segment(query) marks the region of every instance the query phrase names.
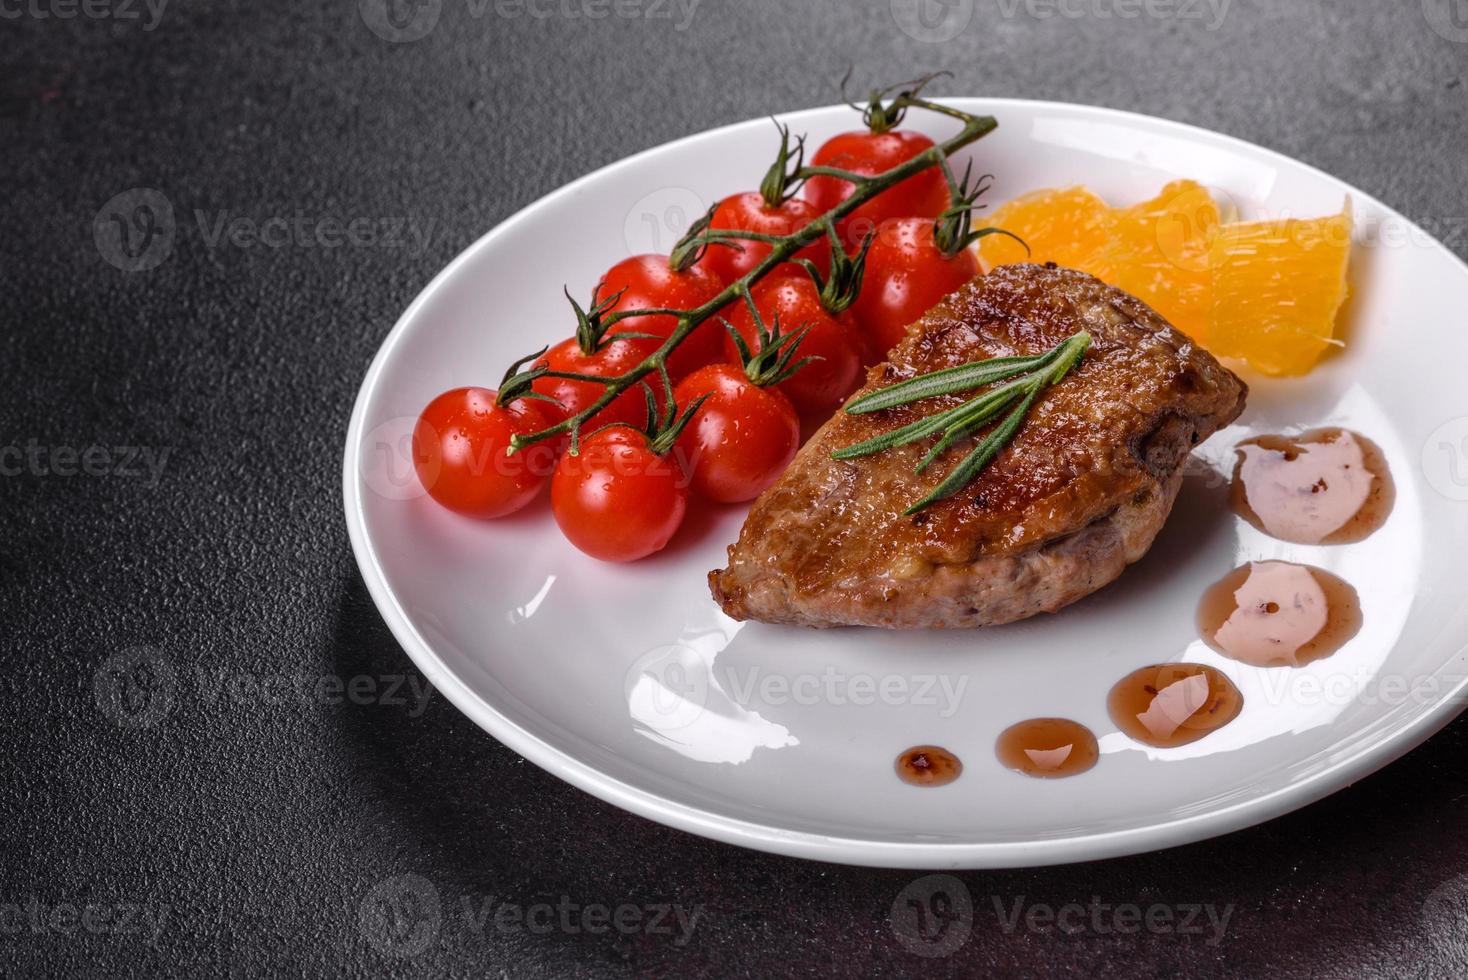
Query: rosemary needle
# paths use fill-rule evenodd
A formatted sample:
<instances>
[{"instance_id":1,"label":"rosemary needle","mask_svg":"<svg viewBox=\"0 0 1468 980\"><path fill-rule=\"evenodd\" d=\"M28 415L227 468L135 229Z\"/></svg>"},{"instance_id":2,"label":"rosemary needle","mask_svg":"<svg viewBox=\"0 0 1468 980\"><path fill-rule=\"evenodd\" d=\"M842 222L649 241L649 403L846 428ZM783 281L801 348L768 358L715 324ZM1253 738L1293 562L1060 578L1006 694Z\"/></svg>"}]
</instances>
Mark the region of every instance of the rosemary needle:
<instances>
[{"instance_id":1,"label":"rosemary needle","mask_svg":"<svg viewBox=\"0 0 1468 980\"><path fill-rule=\"evenodd\" d=\"M1045 355L997 358L955 366L926 374L892 385L856 399L844 409L849 414L866 414L929 397L969 390L1036 370L1056 357L1059 351L1058 347Z\"/></svg>"},{"instance_id":2,"label":"rosemary needle","mask_svg":"<svg viewBox=\"0 0 1468 980\"><path fill-rule=\"evenodd\" d=\"M1040 356L996 358L932 372L863 396L847 407L847 413L861 414L908 403L922 398L968 390L1007 379L1005 384L978 395L960 405L832 453L834 459L852 459L911 443L940 432L942 436L917 464L915 472L920 473L958 441L976 432L1018 401L1018 405L925 497L905 510L909 515L956 493L978 476L1019 432L1040 392L1064 378L1079 362L1088 348L1092 337L1082 330Z\"/></svg>"}]
</instances>

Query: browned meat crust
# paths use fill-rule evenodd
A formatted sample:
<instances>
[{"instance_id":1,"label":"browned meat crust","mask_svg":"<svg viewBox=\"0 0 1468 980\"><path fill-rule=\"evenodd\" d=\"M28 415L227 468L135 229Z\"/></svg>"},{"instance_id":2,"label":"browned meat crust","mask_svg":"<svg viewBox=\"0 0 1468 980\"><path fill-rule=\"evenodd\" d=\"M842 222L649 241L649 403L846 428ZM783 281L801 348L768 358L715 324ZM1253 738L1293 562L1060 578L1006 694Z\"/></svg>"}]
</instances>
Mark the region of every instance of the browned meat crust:
<instances>
[{"instance_id":1,"label":"browned meat crust","mask_svg":"<svg viewBox=\"0 0 1468 980\"><path fill-rule=\"evenodd\" d=\"M1042 353L1082 328L1092 333L1092 346L1076 371L1041 397L1017 437L968 489L909 518L901 515L965 455L960 446L920 476L911 471L928 446L919 443L850 462L831 460L830 452L959 403L963 396L947 396L860 417L838 412L806 445L780 480L756 501L729 556L729 566L708 576L714 598L733 618L811 626L866 625L893 628L956 628L1005 623L1062 607L1105 585L1144 554L1171 510L1190 448L1239 416L1248 391L1243 382L1137 299L1079 271L1021 264L1001 268L962 287L922 318L882 364L870 370L863 393L922 373L988 357Z\"/></svg>"}]
</instances>

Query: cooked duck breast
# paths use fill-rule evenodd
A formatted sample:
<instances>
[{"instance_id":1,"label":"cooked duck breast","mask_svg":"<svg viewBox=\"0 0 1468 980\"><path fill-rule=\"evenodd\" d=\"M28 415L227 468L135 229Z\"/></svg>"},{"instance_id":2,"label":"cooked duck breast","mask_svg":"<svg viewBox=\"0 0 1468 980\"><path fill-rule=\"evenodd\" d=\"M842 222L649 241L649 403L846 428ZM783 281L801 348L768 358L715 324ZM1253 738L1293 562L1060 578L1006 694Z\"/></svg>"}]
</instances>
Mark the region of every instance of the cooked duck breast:
<instances>
[{"instance_id":1,"label":"cooked duck breast","mask_svg":"<svg viewBox=\"0 0 1468 980\"><path fill-rule=\"evenodd\" d=\"M993 357L1042 354L1083 329L1092 341L1077 369L1043 392L1006 448L961 492L907 516L903 511L926 495L967 452L957 445L922 473L913 472L932 439L855 459L833 460L832 452L960 404L972 394L943 395L859 416L839 411L808 441L779 481L756 500L723 569L709 573L711 592L725 612L736 619L818 627L861 625L894 628L961 628L1005 623L1061 608L1110 583L1148 550L1172 508L1191 449L1242 413L1248 388L1241 380L1141 301L1087 274L1050 265L1014 265L977 277L931 310L869 375L859 396L932 371Z\"/></svg>"}]
</instances>

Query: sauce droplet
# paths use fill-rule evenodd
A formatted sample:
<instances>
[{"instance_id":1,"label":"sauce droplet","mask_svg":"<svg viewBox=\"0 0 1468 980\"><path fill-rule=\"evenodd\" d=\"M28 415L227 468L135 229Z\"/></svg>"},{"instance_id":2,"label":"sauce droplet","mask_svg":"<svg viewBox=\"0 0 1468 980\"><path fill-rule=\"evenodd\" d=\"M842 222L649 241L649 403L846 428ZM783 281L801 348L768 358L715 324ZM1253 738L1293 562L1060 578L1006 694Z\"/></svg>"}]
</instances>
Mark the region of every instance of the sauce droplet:
<instances>
[{"instance_id":1,"label":"sauce droplet","mask_svg":"<svg viewBox=\"0 0 1468 980\"><path fill-rule=\"evenodd\" d=\"M1260 531L1282 540L1306 544L1335 544L1362 540L1382 525L1392 510L1396 491L1383 455L1373 443L1354 432L1337 428L1323 428L1291 437L1268 435L1241 442L1230 495L1233 508Z\"/></svg>"},{"instance_id":2,"label":"sauce droplet","mask_svg":"<svg viewBox=\"0 0 1468 980\"><path fill-rule=\"evenodd\" d=\"M1041 778L1059 778L1077 775L1091 769L1099 758L1098 744L1094 734L1082 724L1063 718L1037 718L1020 722L1005 730L998 738L996 752L1002 764L1009 768L1030 776Z\"/></svg>"},{"instance_id":3,"label":"sauce droplet","mask_svg":"<svg viewBox=\"0 0 1468 980\"><path fill-rule=\"evenodd\" d=\"M1243 698L1236 686L1217 669L1201 664L1170 663L1144 667L1128 675L1113 686L1108 698L1108 710L1113 720L1123 733L1137 741L1157 747L1175 747L1196 741L1234 720L1242 710Z\"/></svg>"},{"instance_id":4,"label":"sauce droplet","mask_svg":"<svg viewBox=\"0 0 1468 980\"><path fill-rule=\"evenodd\" d=\"M1301 666L1335 653L1359 631L1363 620L1358 594L1347 582L1322 569L1281 561L1252 562L1234 570L1206 591L1198 609L1198 625L1202 639L1225 656L1258 667Z\"/></svg>"},{"instance_id":5,"label":"sauce droplet","mask_svg":"<svg viewBox=\"0 0 1468 980\"><path fill-rule=\"evenodd\" d=\"M904 782L921 786L941 786L953 782L960 776L963 766L957 756L945 749L931 745L922 745L908 749L899 755L895 764L897 774Z\"/></svg>"}]
</instances>

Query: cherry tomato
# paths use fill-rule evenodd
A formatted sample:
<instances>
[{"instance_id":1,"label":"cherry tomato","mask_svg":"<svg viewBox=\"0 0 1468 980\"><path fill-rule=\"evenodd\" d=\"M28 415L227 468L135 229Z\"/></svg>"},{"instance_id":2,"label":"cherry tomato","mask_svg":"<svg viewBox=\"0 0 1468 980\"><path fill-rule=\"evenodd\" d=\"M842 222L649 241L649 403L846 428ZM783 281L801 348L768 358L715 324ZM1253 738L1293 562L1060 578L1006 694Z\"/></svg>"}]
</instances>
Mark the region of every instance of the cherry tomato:
<instances>
[{"instance_id":1,"label":"cherry tomato","mask_svg":"<svg viewBox=\"0 0 1468 980\"><path fill-rule=\"evenodd\" d=\"M413 435L413 459L419 480L435 501L458 513L481 518L496 518L515 512L530 502L555 468L556 451L553 445L539 442L507 456L511 438L547 428L560 420L539 400L520 398L503 407L496 402L496 391L475 387L462 387L443 392L427 406L416 423Z\"/></svg>"},{"instance_id":2,"label":"cherry tomato","mask_svg":"<svg viewBox=\"0 0 1468 980\"><path fill-rule=\"evenodd\" d=\"M821 214L810 203L798 197L789 199L775 207L768 206L760 193L752 191L727 197L717 205L710 221L710 228L734 230L779 236L789 235L799 230ZM710 271L726 286L749 272L770 253L771 245L762 242L742 241L735 247L719 244L711 244L696 264ZM829 270L830 260L829 240L823 236L799 251L795 257L811 260L825 276Z\"/></svg>"},{"instance_id":3,"label":"cherry tomato","mask_svg":"<svg viewBox=\"0 0 1468 980\"><path fill-rule=\"evenodd\" d=\"M980 273L978 262L973 250L966 247L953 256L944 255L934 240L933 221L928 218L905 218L885 226L868 252L861 293L851 308L870 346L880 358L905 336L906 328L942 298Z\"/></svg>"},{"instance_id":4,"label":"cherry tomato","mask_svg":"<svg viewBox=\"0 0 1468 980\"><path fill-rule=\"evenodd\" d=\"M794 457L799 446L800 420L791 402L779 391L754 384L739 365L715 364L699 369L676 386L675 403L688 406L704 395L709 395L678 440L682 463L690 470L691 486L701 496L720 503L751 500L776 481Z\"/></svg>"},{"instance_id":5,"label":"cherry tomato","mask_svg":"<svg viewBox=\"0 0 1468 980\"><path fill-rule=\"evenodd\" d=\"M817 356L822 359L804 365L791 377L776 386L802 414L817 415L833 411L859 384L864 350L862 336L850 311L835 316L824 309L814 284L808 275L773 275L755 284L751 296L767 328L772 328L777 315L782 334L810 328L799 346L797 358ZM753 352L759 350L758 331L747 305L743 302L731 306L726 316ZM725 344L726 361L739 364L738 352L726 331Z\"/></svg>"},{"instance_id":6,"label":"cherry tomato","mask_svg":"<svg viewBox=\"0 0 1468 980\"><path fill-rule=\"evenodd\" d=\"M601 280L597 295L606 298L624 290L613 311L647 308L687 310L701 305L722 291L724 285L713 273L696 265L682 271L671 269L666 256L648 254L628 258L614 265ZM719 359L721 329L715 319L698 326L668 359L669 373L675 381L701 366ZM676 330L677 318L669 314L632 317L615 323L610 329L611 334L634 332L666 338Z\"/></svg>"},{"instance_id":7,"label":"cherry tomato","mask_svg":"<svg viewBox=\"0 0 1468 980\"><path fill-rule=\"evenodd\" d=\"M848 250L854 249L869 233L891 220L913 216L935 218L949 207L950 192L940 167L934 166L921 171L883 192L854 210L838 227L838 233ZM919 133L903 130L893 130L881 133L862 131L844 133L830 139L817 150L810 162L816 165L833 167L865 175L879 174L916 156L934 145L931 139ZM805 183L802 194L821 215L852 195L856 187L851 182L828 176L815 176Z\"/></svg>"},{"instance_id":8,"label":"cherry tomato","mask_svg":"<svg viewBox=\"0 0 1468 980\"><path fill-rule=\"evenodd\" d=\"M658 348L658 341L641 338L618 338L611 336L604 339L596 351L590 354L584 352L574 337L555 345L537 363L556 371L573 372L601 377L625 374ZM585 409L603 394L605 387L595 382L560 378L539 378L533 384L534 390L556 399L562 407L541 403L560 421ZM595 415L583 428L585 432L613 422L625 422L640 427L646 422L646 403L640 387L634 386Z\"/></svg>"},{"instance_id":9,"label":"cherry tomato","mask_svg":"<svg viewBox=\"0 0 1468 980\"><path fill-rule=\"evenodd\" d=\"M676 532L686 512L688 493L686 478L669 456L654 454L643 434L620 426L594 433L581 443L579 455L562 454L552 480L551 495L554 518L568 540L584 553L605 561L629 562L660 551Z\"/></svg>"}]
</instances>

